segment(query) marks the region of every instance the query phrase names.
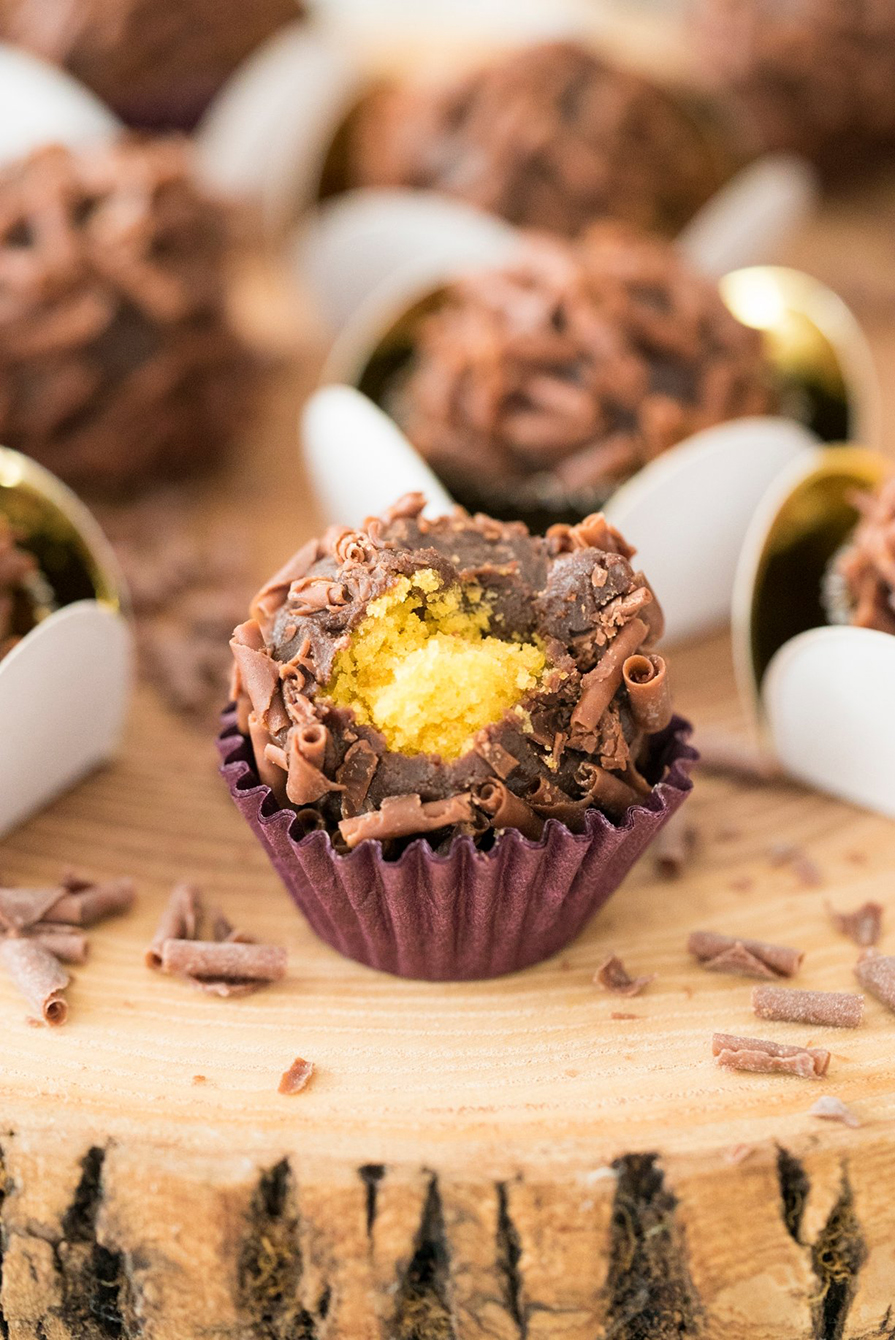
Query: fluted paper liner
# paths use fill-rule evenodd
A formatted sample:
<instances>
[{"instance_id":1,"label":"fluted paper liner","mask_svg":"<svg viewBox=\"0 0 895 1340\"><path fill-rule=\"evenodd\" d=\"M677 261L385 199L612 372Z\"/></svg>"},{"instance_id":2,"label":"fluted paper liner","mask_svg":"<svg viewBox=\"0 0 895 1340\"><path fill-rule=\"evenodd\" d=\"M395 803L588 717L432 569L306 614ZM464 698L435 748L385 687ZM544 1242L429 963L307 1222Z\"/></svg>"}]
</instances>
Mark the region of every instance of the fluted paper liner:
<instances>
[{"instance_id":1,"label":"fluted paper liner","mask_svg":"<svg viewBox=\"0 0 895 1340\"><path fill-rule=\"evenodd\" d=\"M339 952L374 968L408 978L431 980L467 980L494 977L538 963L567 946L614 891L693 787L688 774L698 755L688 744L690 725L678 717L654 740L654 765L663 777L642 805L632 806L619 826L596 809L587 814L585 833L577 835L553 818L547 821L541 840L533 842L514 830L501 833L490 852L477 851L470 837L456 837L447 855L437 855L422 838L412 842L397 861L385 861L380 842L368 839L347 855L337 853L325 831L296 838L292 833L295 811L281 807L257 776L249 742L240 734L232 706L225 714L219 742L223 773L238 808L258 838L290 894L318 935Z\"/></svg>"}]
</instances>

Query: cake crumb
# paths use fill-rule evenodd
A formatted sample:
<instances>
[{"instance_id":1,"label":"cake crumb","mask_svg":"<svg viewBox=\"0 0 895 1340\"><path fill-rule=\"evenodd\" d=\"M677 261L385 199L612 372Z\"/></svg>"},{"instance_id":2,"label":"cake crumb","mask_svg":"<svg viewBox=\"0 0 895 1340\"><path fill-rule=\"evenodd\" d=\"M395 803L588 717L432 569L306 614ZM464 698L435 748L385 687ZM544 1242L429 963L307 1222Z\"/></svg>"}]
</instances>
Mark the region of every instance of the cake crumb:
<instances>
[{"instance_id":1,"label":"cake crumb","mask_svg":"<svg viewBox=\"0 0 895 1340\"><path fill-rule=\"evenodd\" d=\"M302 1091L309 1083L315 1072L314 1064L301 1058L296 1058L288 1070L283 1073L278 1086L278 1093L285 1095L291 1095Z\"/></svg>"}]
</instances>

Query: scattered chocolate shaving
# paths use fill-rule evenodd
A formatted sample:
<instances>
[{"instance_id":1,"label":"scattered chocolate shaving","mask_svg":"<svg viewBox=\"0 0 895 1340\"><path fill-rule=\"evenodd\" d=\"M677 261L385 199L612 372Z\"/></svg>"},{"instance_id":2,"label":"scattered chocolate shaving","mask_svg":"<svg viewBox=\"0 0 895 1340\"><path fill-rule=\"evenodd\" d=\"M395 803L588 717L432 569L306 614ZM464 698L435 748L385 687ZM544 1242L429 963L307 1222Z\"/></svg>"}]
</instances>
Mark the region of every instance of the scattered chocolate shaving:
<instances>
[{"instance_id":1,"label":"scattered chocolate shaving","mask_svg":"<svg viewBox=\"0 0 895 1340\"><path fill-rule=\"evenodd\" d=\"M301 1058L297 1058L283 1074L278 1085L278 1093L285 1095L293 1095L303 1090L310 1082L315 1072L315 1064Z\"/></svg>"},{"instance_id":2,"label":"scattered chocolate shaving","mask_svg":"<svg viewBox=\"0 0 895 1340\"><path fill-rule=\"evenodd\" d=\"M609 1016L611 1020L621 1021L634 1020L643 1017L635 1013L612 1011Z\"/></svg>"},{"instance_id":3,"label":"scattered chocolate shaving","mask_svg":"<svg viewBox=\"0 0 895 1340\"><path fill-rule=\"evenodd\" d=\"M760 964L763 970L755 975L765 976L792 977L798 972L804 959L804 952L788 947L775 945L744 937L737 938L710 931L694 931L688 938L688 952L709 967L715 966L715 961L731 951L738 951L731 961L732 966L728 969L724 962L717 964L717 970L744 971L747 962L742 951Z\"/></svg>"},{"instance_id":4,"label":"scattered chocolate shaving","mask_svg":"<svg viewBox=\"0 0 895 1340\"><path fill-rule=\"evenodd\" d=\"M830 919L837 930L856 944L864 948L875 947L881 938L884 908L876 901L869 901L850 912L839 912L827 904L827 909Z\"/></svg>"},{"instance_id":5,"label":"scattered chocolate shaving","mask_svg":"<svg viewBox=\"0 0 895 1340\"><path fill-rule=\"evenodd\" d=\"M44 920L78 926L90 927L107 918L130 911L135 899L135 888L132 879L122 878L68 891L44 912Z\"/></svg>"},{"instance_id":6,"label":"scattered chocolate shaving","mask_svg":"<svg viewBox=\"0 0 895 1340\"><path fill-rule=\"evenodd\" d=\"M754 1073L773 1074L791 1074L802 1078L821 1079L827 1072L831 1057L827 1050L785 1045L769 1041L716 1033L712 1040L712 1052L720 1066Z\"/></svg>"},{"instance_id":7,"label":"scattered chocolate shaving","mask_svg":"<svg viewBox=\"0 0 895 1340\"><path fill-rule=\"evenodd\" d=\"M895 957L880 955L871 950L863 955L856 966L855 973L861 985L891 1010L895 1012Z\"/></svg>"},{"instance_id":8,"label":"scattered chocolate shaving","mask_svg":"<svg viewBox=\"0 0 895 1340\"><path fill-rule=\"evenodd\" d=\"M752 1007L755 1014L764 1020L815 1025L821 1027L856 1028L862 1023L864 1011L863 996L844 992L828 992L794 989L777 986L756 986L752 993Z\"/></svg>"},{"instance_id":9,"label":"scattered chocolate shaving","mask_svg":"<svg viewBox=\"0 0 895 1340\"><path fill-rule=\"evenodd\" d=\"M697 830L683 811L678 811L664 826L655 840L653 847L654 860L657 874L667 880L679 879L683 874L697 847Z\"/></svg>"},{"instance_id":10,"label":"scattered chocolate shaving","mask_svg":"<svg viewBox=\"0 0 895 1340\"><path fill-rule=\"evenodd\" d=\"M202 1074L196 1074L192 1076L192 1084L197 1086L207 1083L207 1077Z\"/></svg>"},{"instance_id":11,"label":"scattered chocolate shaving","mask_svg":"<svg viewBox=\"0 0 895 1340\"><path fill-rule=\"evenodd\" d=\"M63 1025L67 1019L68 1006L63 993L71 980L53 953L34 940L15 936L4 938L0 943L0 958L7 973L33 1010L37 1011L45 1023L52 1025Z\"/></svg>"},{"instance_id":12,"label":"scattered chocolate shaving","mask_svg":"<svg viewBox=\"0 0 895 1340\"><path fill-rule=\"evenodd\" d=\"M160 919L146 957L147 966L157 969L162 968L162 950L165 942L172 939L195 939L203 913L200 891L196 885L181 882L174 887Z\"/></svg>"},{"instance_id":13,"label":"scattered chocolate shaving","mask_svg":"<svg viewBox=\"0 0 895 1340\"><path fill-rule=\"evenodd\" d=\"M59 924L40 922L29 928L28 938L46 949L62 962L81 965L86 962L89 950L89 943L83 931L76 927Z\"/></svg>"},{"instance_id":14,"label":"scattered chocolate shaving","mask_svg":"<svg viewBox=\"0 0 895 1340\"><path fill-rule=\"evenodd\" d=\"M754 784L771 784L787 781L786 776L775 758L754 744L733 736L709 732L700 732L695 744L699 757L698 768L705 773L729 778L736 781Z\"/></svg>"},{"instance_id":15,"label":"scattered chocolate shaving","mask_svg":"<svg viewBox=\"0 0 895 1340\"><path fill-rule=\"evenodd\" d=\"M833 1095L823 1095L812 1105L807 1115L823 1119L837 1121L853 1129L857 1129L862 1126L862 1122L852 1110L839 1098Z\"/></svg>"},{"instance_id":16,"label":"scattered chocolate shaving","mask_svg":"<svg viewBox=\"0 0 895 1340\"><path fill-rule=\"evenodd\" d=\"M770 864L776 868L789 865L799 882L806 888L820 887L824 883L822 872L817 864L798 844L787 842L774 844L769 850L768 857Z\"/></svg>"},{"instance_id":17,"label":"scattered chocolate shaving","mask_svg":"<svg viewBox=\"0 0 895 1340\"><path fill-rule=\"evenodd\" d=\"M594 982L613 994L631 997L639 995L655 979L656 973L632 978L627 971L621 959L614 953L605 959L595 973Z\"/></svg>"},{"instance_id":18,"label":"scattered chocolate shaving","mask_svg":"<svg viewBox=\"0 0 895 1340\"><path fill-rule=\"evenodd\" d=\"M776 979L778 974L744 946L742 942L737 942L716 955L703 961L703 966L709 971L769 979Z\"/></svg>"},{"instance_id":19,"label":"scattered chocolate shaving","mask_svg":"<svg viewBox=\"0 0 895 1340\"><path fill-rule=\"evenodd\" d=\"M287 960L286 950L278 946L230 941L210 941L166 939L162 945L161 970L166 973L207 981L269 983L280 980L285 976Z\"/></svg>"},{"instance_id":20,"label":"scattered chocolate shaving","mask_svg":"<svg viewBox=\"0 0 895 1340\"><path fill-rule=\"evenodd\" d=\"M736 892L746 892L750 891L754 888L755 882L753 878L745 875L735 877L735 878L729 881L729 887Z\"/></svg>"},{"instance_id":21,"label":"scattered chocolate shaving","mask_svg":"<svg viewBox=\"0 0 895 1340\"><path fill-rule=\"evenodd\" d=\"M45 919L46 915L67 893L66 887L62 885L45 888L18 888L0 887L0 925L6 931L24 931Z\"/></svg>"}]
</instances>

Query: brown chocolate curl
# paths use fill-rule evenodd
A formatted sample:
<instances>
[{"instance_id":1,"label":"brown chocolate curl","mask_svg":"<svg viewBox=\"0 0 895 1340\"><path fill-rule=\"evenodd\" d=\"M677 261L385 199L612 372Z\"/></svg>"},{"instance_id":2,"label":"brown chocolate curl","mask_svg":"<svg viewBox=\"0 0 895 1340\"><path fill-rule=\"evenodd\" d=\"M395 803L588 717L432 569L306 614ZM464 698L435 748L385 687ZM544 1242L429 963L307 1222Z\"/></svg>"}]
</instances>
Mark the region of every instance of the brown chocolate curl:
<instances>
[{"instance_id":1,"label":"brown chocolate curl","mask_svg":"<svg viewBox=\"0 0 895 1340\"><path fill-rule=\"evenodd\" d=\"M613 994L629 997L638 996L655 979L656 974L631 977L621 959L613 953L605 959L595 973L594 982Z\"/></svg>"},{"instance_id":2,"label":"brown chocolate curl","mask_svg":"<svg viewBox=\"0 0 895 1340\"><path fill-rule=\"evenodd\" d=\"M615 774L586 759L579 767L578 774L587 790L586 801L587 807L596 806L603 810L611 817L617 819L623 817L627 810L642 797L639 789L632 786Z\"/></svg>"},{"instance_id":3,"label":"brown chocolate curl","mask_svg":"<svg viewBox=\"0 0 895 1340\"><path fill-rule=\"evenodd\" d=\"M93 885L67 893L44 912L43 919L48 922L56 922L79 926L89 927L109 917L127 912L133 905L136 895L133 881L127 877Z\"/></svg>"},{"instance_id":4,"label":"brown chocolate curl","mask_svg":"<svg viewBox=\"0 0 895 1340\"><path fill-rule=\"evenodd\" d=\"M696 831L685 814L679 812L669 820L659 834L653 846L655 864L658 872L664 879L679 879L684 872L695 850L697 839Z\"/></svg>"},{"instance_id":5,"label":"brown chocolate curl","mask_svg":"<svg viewBox=\"0 0 895 1340\"><path fill-rule=\"evenodd\" d=\"M642 645L647 635L647 625L637 617L618 632L613 641L608 645L594 669L586 674L581 681L582 690L580 699L572 714L571 721L574 735L591 736L600 720L612 701L623 680L624 664L637 648Z\"/></svg>"},{"instance_id":6,"label":"brown chocolate curl","mask_svg":"<svg viewBox=\"0 0 895 1340\"><path fill-rule=\"evenodd\" d=\"M855 969L855 974L863 987L891 1010L895 1012L895 957L879 955L874 952L869 952L861 958Z\"/></svg>"},{"instance_id":7,"label":"brown chocolate curl","mask_svg":"<svg viewBox=\"0 0 895 1340\"><path fill-rule=\"evenodd\" d=\"M315 1072L314 1064L302 1058L296 1058L288 1069L281 1077L278 1087L278 1092L283 1095L290 1096L304 1090L310 1082Z\"/></svg>"},{"instance_id":8,"label":"brown chocolate curl","mask_svg":"<svg viewBox=\"0 0 895 1340\"><path fill-rule=\"evenodd\" d=\"M665 660L660 656L637 654L626 659L623 668L623 676L634 721L638 728L647 734L653 734L665 729L672 719L672 701Z\"/></svg>"},{"instance_id":9,"label":"brown chocolate curl","mask_svg":"<svg viewBox=\"0 0 895 1340\"><path fill-rule=\"evenodd\" d=\"M869 948L877 945L882 934L882 921L884 910L880 903L873 901L868 901L851 912L839 912L828 905L827 909L833 924L838 931L863 948Z\"/></svg>"},{"instance_id":10,"label":"brown chocolate curl","mask_svg":"<svg viewBox=\"0 0 895 1340\"><path fill-rule=\"evenodd\" d=\"M820 1079L827 1073L831 1057L829 1051L781 1044L769 1041L715 1033L712 1042L712 1052L721 1067L761 1074L790 1074L801 1078Z\"/></svg>"},{"instance_id":11,"label":"brown chocolate curl","mask_svg":"<svg viewBox=\"0 0 895 1340\"><path fill-rule=\"evenodd\" d=\"M196 938L203 914L201 895L197 885L183 882L176 885L173 889L158 924L146 957L147 966L161 970L164 944L169 940L192 939Z\"/></svg>"},{"instance_id":12,"label":"brown chocolate curl","mask_svg":"<svg viewBox=\"0 0 895 1340\"><path fill-rule=\"evenodd\" d=\"M286 950L278 946L250 943L235 940L203 941L184 939L165 939L161 949L161 968L163 972L190 978L270 983L281 980L285 976L287 964Z\"/></svg>"},{"instance_id":13,"label":"brown chocolate curl","mask_svg":"<svg viewBox=\"0 0 895 1340\"><path fill-rule=\"evenodd\" d=\"M474 821L474 813L471 793L462 793L443 800L423 802L418 794L400 795L384 798L379 810L340 821L339 830L348 847L353 849L360 842L369 838L385 841L393 838L431 831L461 823Z\"/></svg>"},{"instance_id":14,"label":"brown chocolate curl","mask_svg":"<svg viewBox=\"0 0 895 1340\"><path fill-rule=\"evenodd\" d=\"M768 985L754 987L752 994L752 1008L757 1017L770 1021L807 1024L821 1027L858 1028L863 1021L864 1001L862 996L844 992L825 992L793 989Z\"/></svg>"},{"instance_id":15,"label":"brown chocolate curl","mask_svg":"<svg viewBox=\"0 0 895 1340\"><path fill-rule=\"evenodd\" d=\"M545 820L535 812L525 800L511 792L504 782L497 778L493 778L480 785L473 793L474 802L488 814L495 829L515 828L531 839L537 841L542 834Z\"/></svg>"},{"instance_id":16,"label":"brown chocolate curl","mask_svg":"<svg viewBox=\"0 0 895 1340\"><path fill-rule=\"evenodd\" d=\"M798 972L804 959L804 952L788 947L775 945L747 938L737 938L709 931L694 931L688 938L688 951L708 968L719 971L732 971L750 975L773 977L793 977ZM724 957L732 951L746 951L743 955L735 952L731 958Z\"/></svg>"},{"instance_id":17,"label":"brown chocolate curl","mask_svg":"<svg viewBox=\"0 0 895 1340\"><path fill-rule=\"evenodd\" d=\"M67 1020L68 1006L63 994L71 979L52 952L34 940L16 937L9 937L0 942L0 959L10 978L31 1007L48 1025L61 1025Z\"/></svg>"},{"instance_id":18,"label":"brown chocolate curl","mask_svg":"<svg viewBox=\"0 0 895 1340\"><path fill-rule=\"evenodd\" d=\"M73 926L40 922L29 928L28 938L39 944L61 962L81 965L86 962L90 950L87 938L83 931Z\"/></svg>"}]
</instances>

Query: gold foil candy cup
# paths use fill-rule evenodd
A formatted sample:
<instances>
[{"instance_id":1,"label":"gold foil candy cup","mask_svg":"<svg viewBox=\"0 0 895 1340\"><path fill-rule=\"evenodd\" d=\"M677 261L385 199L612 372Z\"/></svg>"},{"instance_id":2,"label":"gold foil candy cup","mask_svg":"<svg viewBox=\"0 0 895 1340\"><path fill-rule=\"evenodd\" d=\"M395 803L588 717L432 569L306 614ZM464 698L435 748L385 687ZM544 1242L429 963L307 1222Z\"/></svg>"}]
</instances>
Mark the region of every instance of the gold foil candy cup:
<instances>
[{"instance_id":1,"label":"gold foil candy cup","mask_svg":"<svg viewBox=\"0 0 895 1340\"><path fill-rule=\"evenodd\" d=\"M747 533L735 582L732 615L734 658L741 695L787 773L818 789L895 818L895 637L869 629L829 625L824 600L824 581L831 560L848 539L858 519L854 494L876 488L891 471L891 463L881 454L860 447L826 447L794 463L770 488Z\"/></svg>"},{"instance_id":2,"label":"gold foil candy cup","mask_svg":"<svg viewBox=\"0 0 895 1340\"><path fill-rule=\"evenodd\" d=\"M0 514L10 523L18 543L37 557L45 599L35 611L34 624L0 662L0 837L115 753L122 731L130 687L131 637L124 584L110 547L90 513L60 481L28 457L0 447Z\"/></svg>"}]
</instances>

